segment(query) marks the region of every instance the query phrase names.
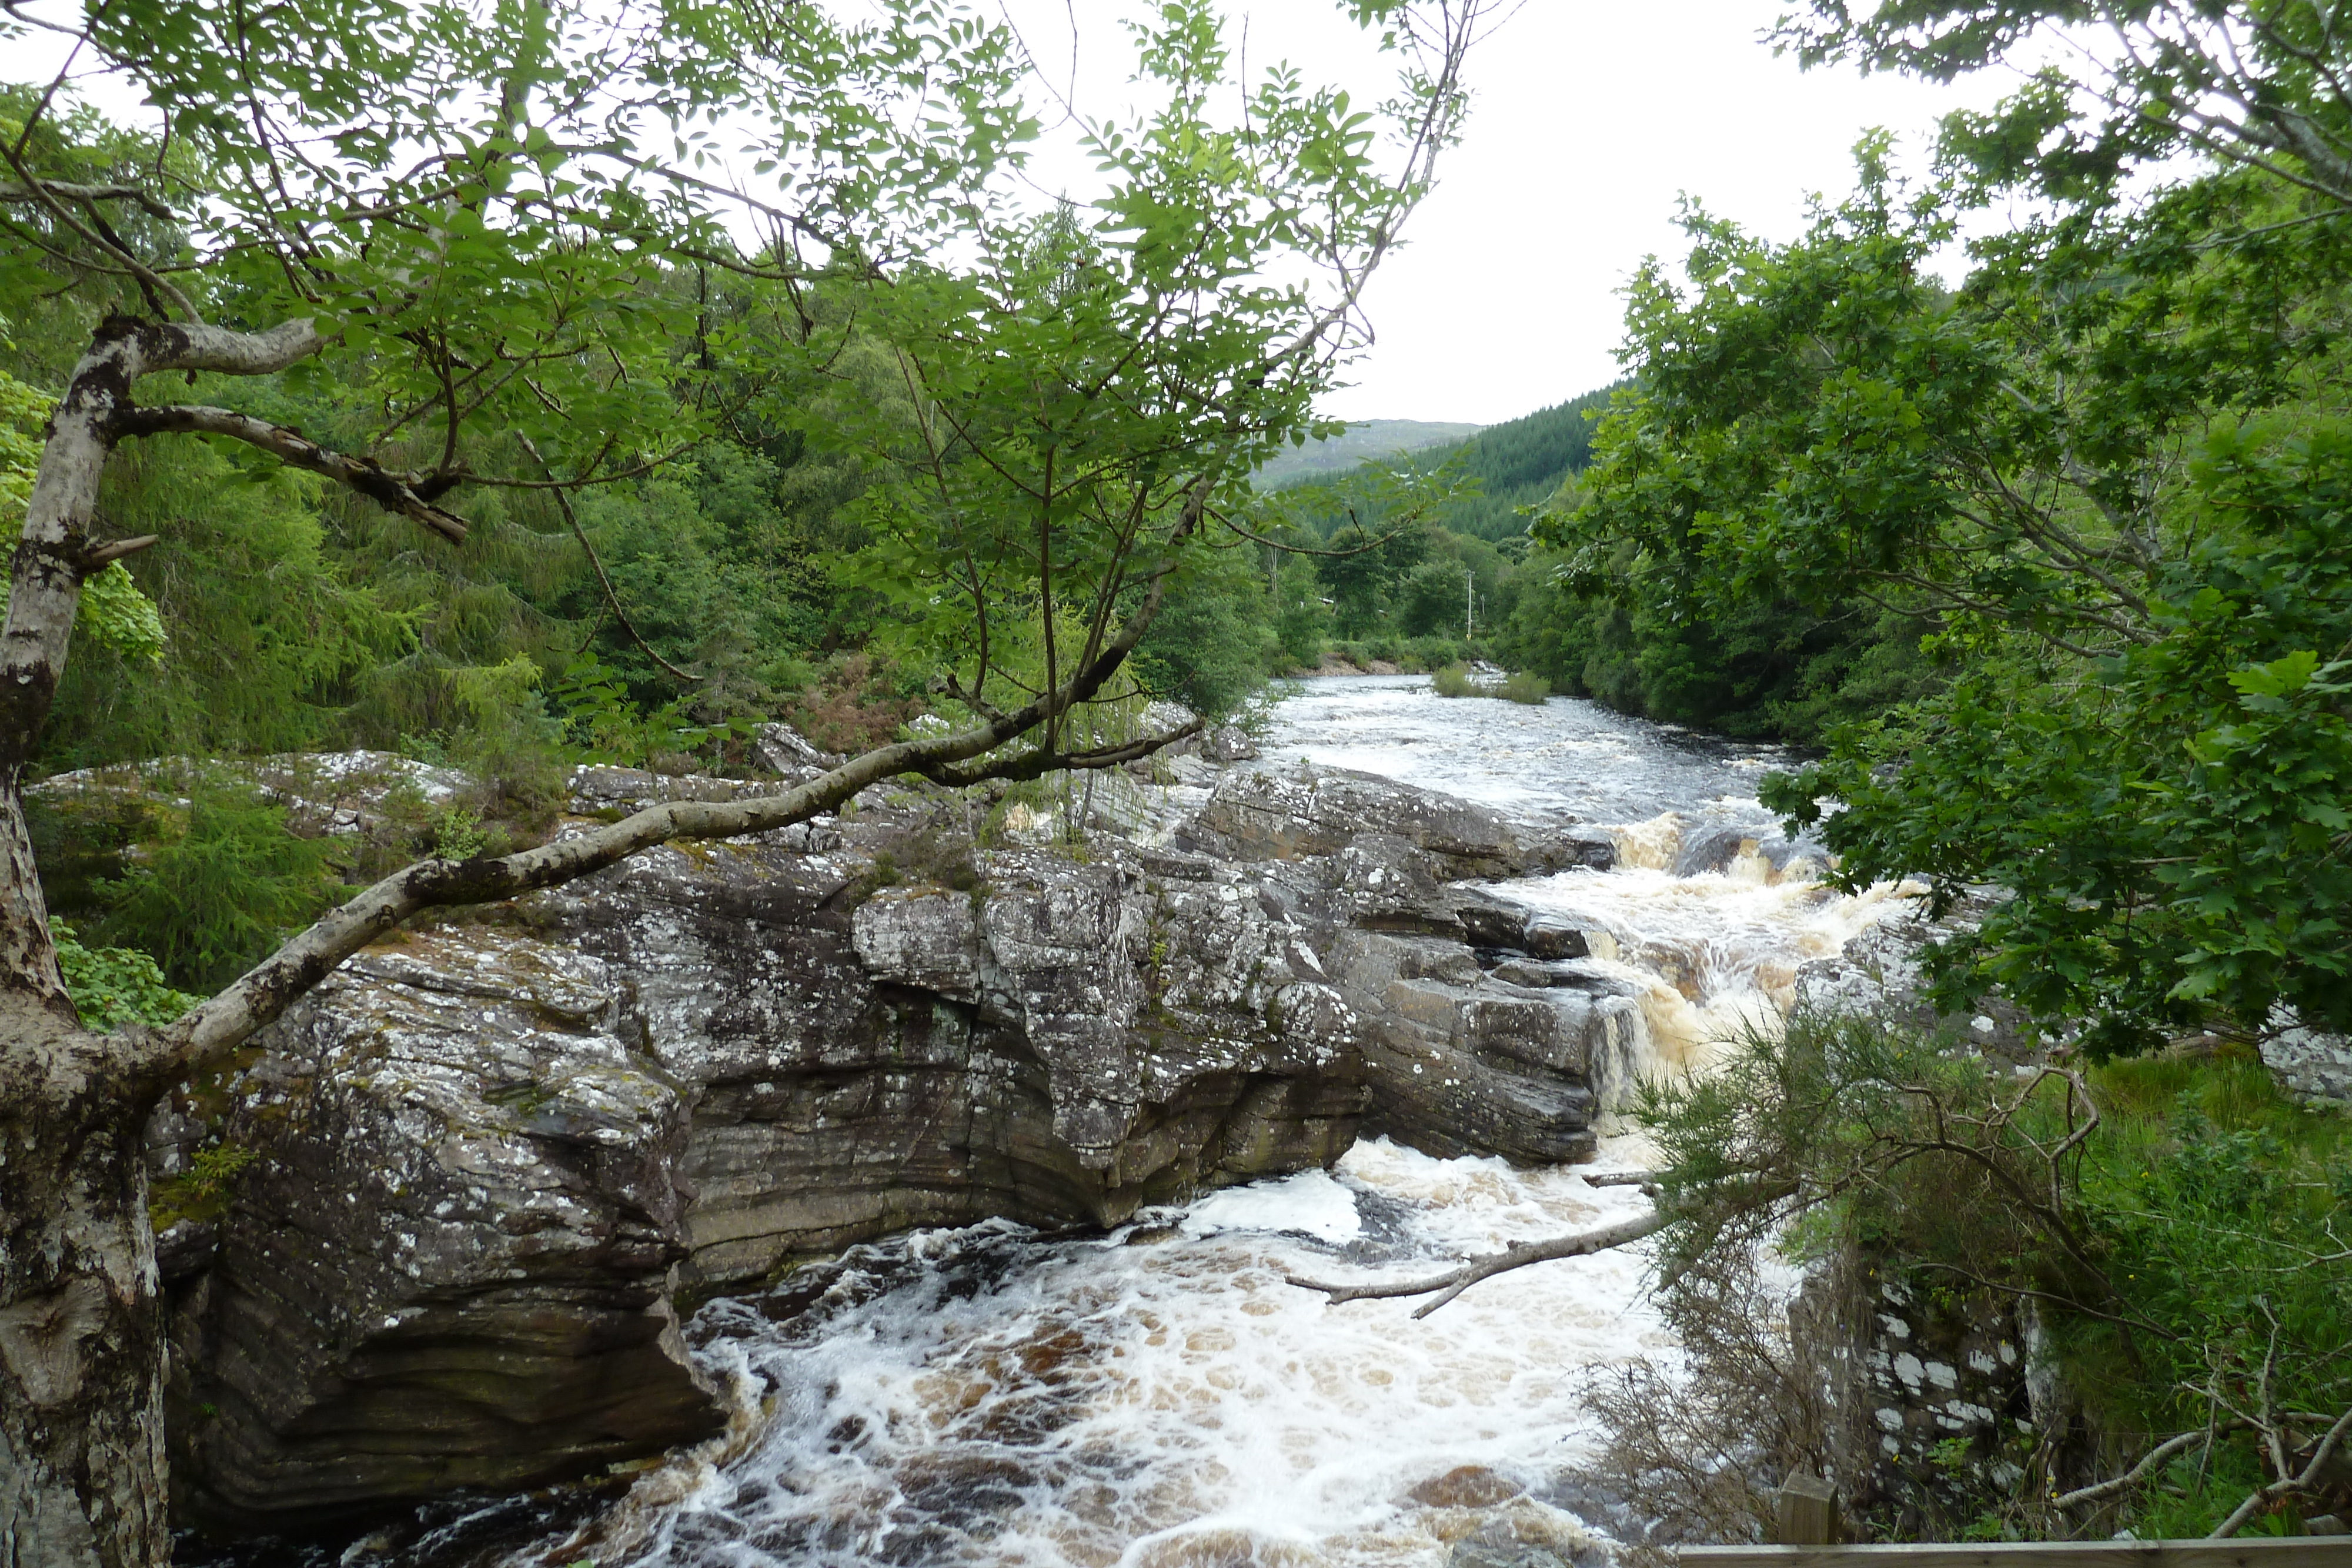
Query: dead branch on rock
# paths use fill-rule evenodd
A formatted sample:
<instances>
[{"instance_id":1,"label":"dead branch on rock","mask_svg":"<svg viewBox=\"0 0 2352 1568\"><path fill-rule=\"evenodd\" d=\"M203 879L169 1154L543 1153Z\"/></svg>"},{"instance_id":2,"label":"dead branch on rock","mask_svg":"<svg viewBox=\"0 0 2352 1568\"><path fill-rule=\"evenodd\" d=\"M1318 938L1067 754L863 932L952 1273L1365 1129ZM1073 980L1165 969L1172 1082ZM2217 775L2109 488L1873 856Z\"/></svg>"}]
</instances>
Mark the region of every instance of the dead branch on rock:
<instances>
[{"instance_id":1,"label":"dead branch on rock","mask_svg":"<svg viewBox=\"0 0 2352 1568\"><path fill-rule=\"evenodd\" d=\"M1454 1270L1423 1281L1392 1283L1334 1284L1286 1275L1288 1284L1324 1292L1334 1305L1362 1300L1397 1298L1440 1292L1411 1315L1416 1320L1427 1317L1477 1282L1526 1266L1604 1250L1633 1242L1662 1229L1670 1220L1664 1211L1654 1208L1644 1214L1593 1232L1509 1245L1504 1252L1473 1260Z\"/></svg>"}]
</instances>

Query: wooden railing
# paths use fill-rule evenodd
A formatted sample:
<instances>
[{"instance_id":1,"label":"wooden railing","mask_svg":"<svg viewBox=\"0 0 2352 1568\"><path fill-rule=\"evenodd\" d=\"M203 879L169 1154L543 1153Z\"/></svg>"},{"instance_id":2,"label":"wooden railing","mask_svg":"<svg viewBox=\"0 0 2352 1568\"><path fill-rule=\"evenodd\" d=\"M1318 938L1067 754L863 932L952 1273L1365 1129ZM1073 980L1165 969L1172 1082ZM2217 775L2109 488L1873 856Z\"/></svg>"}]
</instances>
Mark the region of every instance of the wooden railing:
<instances>
[{"instance_id":1,"label":"wooden railing","mask_svg":"<svg viewBox=\"0 0 2352 1568\"><path fill-rule=\"evenodd\" d=\"M1856 1545L1705 1546L1681 1548L1677 1555L1684 1568L2352 1568L2352 1535L2215 1540L2118 1541Z\"/></svg>"},{"instance_id":2,"label":"wooden railing","mask_svg":"<svg viewBox=\"0 0 2352 1568\"><path fill-rule=\"evenodd\" d=\"M2119 1540L1963 1543L1829 1544L1842 1532L1836 1490L1817 1477L1800 1472L1788 1476L1776 1493L1774 1530L1781 1542L1797 1544L1682 1547L1676 1554L1684 1568L2352 1568L2352 1534L2155 1541ZM2343 1530L2333 1516L2313 1527Z\"/></svg>"}]
</instances>

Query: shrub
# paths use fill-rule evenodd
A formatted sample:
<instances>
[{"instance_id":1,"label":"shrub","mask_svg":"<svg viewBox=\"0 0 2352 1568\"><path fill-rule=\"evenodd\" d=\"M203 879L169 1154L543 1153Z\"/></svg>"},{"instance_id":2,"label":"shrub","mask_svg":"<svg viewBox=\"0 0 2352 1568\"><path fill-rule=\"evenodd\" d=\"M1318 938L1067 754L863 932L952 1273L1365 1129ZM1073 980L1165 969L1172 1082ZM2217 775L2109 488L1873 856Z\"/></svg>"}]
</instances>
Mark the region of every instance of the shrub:
<instances>
[{"instance_id":1,"label":"shrub","mask_svg":"<svg viewBox=\"0 0 2352 1568\"><path fill-rule=\"evenodd\" d=\"M1481 695L1472 679L1467 664L1455 661L1436 671L1432 679L1433 689L1440 697L1455 698Z\"/></svg>"},{"instance_id":2,"label":"shrub","mask_svg":"<svg viewBox=\"0 0 2352 1568\"><path fill-rule=\"evenodd\" d=\"M1948 1502L1990 1511L1977 1518L1909 1496L1903 1517L1874 1521L1901 1534L2000 1528L2036 1537L2133 1526L2141 1536L2202 1536L2238 1511L2233 1528L2292 1527L2292 1510L2321 1513L2352 1500L2342 1478L2324 1476L2298 1493L2277 1473L2352 1401L2352 1276L2340 1221L2352 1197L2352 1122L2295 1108L2255 1059L2164 1060L2021 1074L1941 1037L1881 1019L1799 1012L1778 1040L1758 1031L1733 1044L1712 1077L1644 1086L1639 1113L1665 1158L1661 1200L1676 1215L1658 1250L1667 1318L1716 1316L1725 1304L1689 1298L1760 1247L1843 1268L1856 1259L1927 1295L1969 1288L2033 1305L2047 1333L2045 1353L2087 1425L2061 1447L2015 1455L2027 1484L1999 1480L2010 1453L1977 1455L1971 1464L1990 1487L1954 1491ZM1727 1364L1693 1367L1691 1408L1657 1406L1672 1391L1636 1377L1597 1396L1625 1466L1652 1462L1662 1434L1681 1443L1702 1432L1720 1462L1772 1467L1800 1456L1722 1391L1771 1360L1793 1366L1785 1341L1724 1351L1686 1329L1685 1343ZM2070 1486L2115 1476L2174 1434L2179 1463L2062 1510L2052 1500ZM1685 1522L1711 1529L1747 1504L1747 1491L1720 1497ZM1726 1343L1762 1333L1744 1308L1738 1324L1708 1331ZM1790 1432L1811 1430L1811 1415L1794 1409L1780 1419Z\"/></svg>"},{"instance_id":3,"label":"shrub","mask_svg":"<svg viewBox=\"0 0 2352 1568\"><path fill-rule=\"evenodd\" d=\"M1523 671L1511 674L1503 685L1501 695L1512 702L1530 706L1540 706L1547 702L1550 692L1550 683L1543 677L1531 672Z\"/></svg>"},{"instance_id":4,"label":"shrub","mask_svg":"<svg viewBox=\"0 0 2352 1568\"><path fill-rule=\"evenodd\" d=\"M158 1026L176 1019L202 998L172 988L155 961L145 953L124 947L86 947L73 927L63 921L52 921L52 931L65 983L86 1028L107 1032L131 1021Z\"/></svg>"}]
</instances>

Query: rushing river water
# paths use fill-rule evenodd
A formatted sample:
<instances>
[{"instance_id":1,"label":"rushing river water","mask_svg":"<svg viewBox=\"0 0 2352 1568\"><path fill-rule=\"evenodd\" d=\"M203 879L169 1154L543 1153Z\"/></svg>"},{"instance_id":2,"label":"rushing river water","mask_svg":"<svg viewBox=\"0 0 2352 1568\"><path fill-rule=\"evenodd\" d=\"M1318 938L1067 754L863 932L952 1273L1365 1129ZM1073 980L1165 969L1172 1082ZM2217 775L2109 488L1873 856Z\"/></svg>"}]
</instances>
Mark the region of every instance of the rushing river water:
<instances>
[{"instance_id":1,"label":"rushing river water","mask_svg":"<svg viewBox=\"0 0 2352 1568\"><path fill-rule=\"evenodd\" d=\"M1643 1205L1633 1188L1588 1185L1585 1174L1639 1164L1641 1150L1621 1134L1593 1166L1517 1171L1496 1159L1435 1159L1379 1139L1360 1144L1337 1167L1227 1190L1108 1236L1049 1237L1003 1223L915 1234L853 1251L814 1305L723 1300L702 1310L689 1334L709 1370L740 1388L758 1415L726 1440L641 1477L629 1499L573 1532L558 1529L510 1563L730 1568L917 1564L1147 1568L1527 1563L1594 1561L1600 1550L1569 1477L1594 1438L1580 1394L1591 1370L1627 1357L1675 1354L1647 1303L1640 1249L1604 1253L1503 1275L1418 1322L1411 1301L1331 1305L1284 1278L1402 1277L1437 1271L1467 1254L1611 1221ZM1463 795L1522 817L1603 823L1618 837L1622 868L1506 883L1508 896L1574 914L1603 958L1642 986L1653 1061L1695 1066L1726 1029L1777 1018L1801 962L1835 950L1886 906L1816 886L1801 855L1763 852L1779 833L1753 799L1758 778L1786 756L1651 726L1564 698L1538 706L1437 699L1421 677L1318 680L1281 706L1262 767L1312 759ZM1739 841L1716 871L1674 875L1684 846L1726 828Z\"/></svg>"}]
</instances>

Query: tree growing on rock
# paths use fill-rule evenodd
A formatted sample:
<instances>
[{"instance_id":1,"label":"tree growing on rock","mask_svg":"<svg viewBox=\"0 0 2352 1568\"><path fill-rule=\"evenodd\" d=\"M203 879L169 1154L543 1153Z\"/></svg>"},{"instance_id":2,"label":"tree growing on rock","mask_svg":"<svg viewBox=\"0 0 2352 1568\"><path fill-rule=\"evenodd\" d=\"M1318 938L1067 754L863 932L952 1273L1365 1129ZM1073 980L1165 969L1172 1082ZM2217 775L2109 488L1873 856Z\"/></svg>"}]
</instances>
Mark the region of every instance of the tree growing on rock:
<instances>
[{"instance_id":1,"label":"tree growing on rock","mask_svg":"<svg viewBox=\"0 0 2352 1568\"><path fill-rule=\"evenodd\" d=\"M63 21L12 5L13 30L68 34L75 69L96 65L138 89L158 125L98 156L73 132L68 73L31 95L0 139L0 282L10 312L79 310L87 338L51 413L17 547L0 658L0 1539L11 1562L132 1568L167 1558L161 1321L140 1132L155 1096L179 1074L252 1035L351 954L423 910L509 897L580 878L664 841L755 833L801 821L901 773L952 784L1118 764L1172 737L1092 745L1072 716L1107 696L1166 595L1229 523L1256 463L1313 427L1312 400L1364 338L1360 297L1454 134L1480 0L1347 0L1399 66L1397 94L1374 113L1283 67L1240 84L1206 0L1160 5L1136 40L1150 110L1082 129L1107 190L1092 206L1024 211L1009 179L1036 127L1019 105L1024 59L1010 34L933 0L885 0L855 26L805 5L510 0L468 5L360 0L258 11L223 0L110 0ZM368 888L167 1027L89 1030L67 993L22 812L22 788L93 580L152 539L110 538L99 504L109 456L126 442L195 436L345 486L462 550L467 494L490 486L568 491L656 470L752 406L786 410L875 465L868 577L903 604L908 640L970 722L859 756L809 784L758 800L670 803L515 854L421 861ZM290 382L343 410L333 432L299 430L273 414Z\"/></svg>"}]
</instances>

